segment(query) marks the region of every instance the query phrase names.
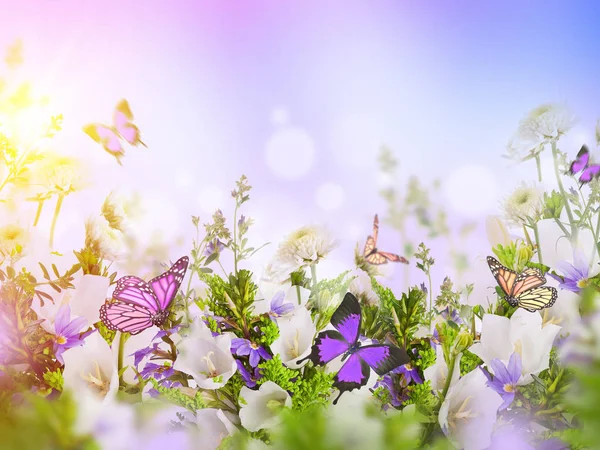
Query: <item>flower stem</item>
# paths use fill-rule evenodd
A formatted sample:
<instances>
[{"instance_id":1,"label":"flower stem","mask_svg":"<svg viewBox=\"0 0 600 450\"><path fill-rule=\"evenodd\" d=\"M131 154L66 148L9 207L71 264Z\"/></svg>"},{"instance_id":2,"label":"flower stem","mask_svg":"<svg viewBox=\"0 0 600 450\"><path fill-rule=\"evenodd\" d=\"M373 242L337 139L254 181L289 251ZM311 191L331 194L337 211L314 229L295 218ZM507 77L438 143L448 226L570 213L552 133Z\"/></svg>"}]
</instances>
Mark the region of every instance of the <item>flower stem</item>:
<instances>
[{"instance_id":1,"label":"flower stem","mask_svg":"<svg viewBox=\"0 0 600 450\"><path fill-rule=\"evenodd\" d=\"M578 229L575 223L568 198L565 191L561 178L559 171L558 164L558 151L556 141L552 141L552 153L554 164L554 169L557 182L559 189L564 201L565 208L569 221L571 229L571 242L574 243L577 241Z\"/></svg>"},{"instance_id":2,"label":"flower stem","mask_svg":"<svg viewBox=\"0 0 600 450\"><path fill-rule=\"evenodd\" d=\"M119 375L119 386L123 386L124 384L123 376L121 372L123 367L124 359L124 349L126 338L124 333L120 333L119 336L118 359L117 368Z\"/></svg>"},{"instance_id":3,"label":"flower stem","mask_svg":"<svg viewBox=\"0 0 600 450\"><path fill-rule=\"evenodd\" d=\"M313 289L315 289L317 284L317 283L316 264L317 263L310 265L311 271L311 284Z\"/></svg>"},{"instance_id":4,"label":"flower stem","mask_svg":"<svg viewBox=\"0 0 600 450\"><path fill-rule=\"evenodd\" d=\"M233 245L234 267L234 273L237 278L238 273L238 269L237 264L238 264L237 245L237 218L238 204L236 200L236 206L234 211L233 234Z\"/></svg>"},{"instance_id":5,"label":"flower stem","mask_svg":"<svg viewBox=\"0 0 600 450\"><path fill-rule=\"evenodd\" d=\"M429 269L427 272L429 287L429 310L431 311L433 310L432 291L432 284L431 277Z\"/></svg>"},{"instance_id":6,"label":"flower stem","mask_svg":"<svg viewBox=\"0 0 600 450\"><path fill-rule=\"evenodd\" d=\"M300 286L298 285L296 285L296 289L298 298L298 305L301 305L301 295Z\"/></svg>"},{"instance_id":7,"label":"flower stem","mask_svg":"<svg viewBox=\"0 0 600 450\"><path fill-rule=\"evenodd\" d=\"M40 199L39 201L38 199L38 205L33 225L34 227L37 226L39 219L41 215L42 209L44 204L44 200Z\"/></svg>"},{"instance_id":8,"label":"flower stem","mask_svg":"<svg viewBox=\"0 0 600 450\"><path fill-rule=\"evenodd\" d=\"M539 154L536 154L535 158L536 162L538 178L539 183L540 182L542 182L542 175L541 166L541 162Z\"/></svg>"},{"instance_id":9,"label":"flower stem","mask_svg":"<svg viewBox=\"0 0 600 450\"><path fill-rule=\"evenodd\" d=\"M532 223L532 227L534 231L534 235L536 243L536 247L538 256L538 260L540 264L543 264L542 252L540 242L538 227L537 223Z\"/></svg>"},{"instance_id":10,"label":"flower stem","mask_svg":"<svg viewBox=\"0 0 600 450\"><path fill-rule=\"evenodd\" d=\"M435 409L432 415L433 417L437 417L449 389L450 385L453 375L454 370L455 362L457 355L456 356L453 351L450 355L450 359L448 367L448 372L444 387L440 396L438 404ZM435 421L429 423L425 429L422 440L421 445L422 446L428 442L430 438L435 426L439 422Z\"/></svg>"},{"instance_id":11,"label":"flower stem","mask_svg":"<svg viewBox=\"0 0 600 450\"><path fill-rule=\"evenodd\" d=\"M64 199L64 195L63 194L59 194L56 205L53 218L52 220L50 232L50 245L51 249L53 247L55 230L57 221L62 205Z\"/></svg>"}]
</instances>

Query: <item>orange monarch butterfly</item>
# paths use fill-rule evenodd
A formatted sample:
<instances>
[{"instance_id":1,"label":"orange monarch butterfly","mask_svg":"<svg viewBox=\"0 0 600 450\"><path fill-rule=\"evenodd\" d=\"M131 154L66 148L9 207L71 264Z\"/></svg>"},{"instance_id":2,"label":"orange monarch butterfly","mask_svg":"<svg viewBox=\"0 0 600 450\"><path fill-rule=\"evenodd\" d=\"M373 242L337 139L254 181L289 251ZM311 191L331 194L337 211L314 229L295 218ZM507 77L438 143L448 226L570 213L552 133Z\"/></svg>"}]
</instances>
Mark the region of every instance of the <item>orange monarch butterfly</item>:
<instances>
[{"instance_id":1,"label":"orange monarch butterfly","mask_svg":"<svg viewBox=\"0 0 600 450\"><path fill-rule=\"evenodd\" d=\"M528 268L521 273L517 273L500 264L495 258L488 256L487 261L491 271L501 289L504 292L506 300L512 307L518 306L530 312L534 312L546 308L551 307L555 302L557 298L557 291L554 287L542 286L546 283L546 279L541 271L536 268Z\"/></svg>"},{"instance_id":2,"label":"orange monarch butterfly","mask_svg":"<svg viewBox=\"0 0 600 450\"><path fill-rule=\"evenodd\" d=\"M387 252L379 251L376 246L377 244L379 224L378 217L379 216L375 215L373 227L373 236L368 236L365 246L363 256L369 264L378 265L384 264L389 261L394 262L401 262L407 264L410 262L405 258L401 256Z\"/></svg>"}]
</instances>

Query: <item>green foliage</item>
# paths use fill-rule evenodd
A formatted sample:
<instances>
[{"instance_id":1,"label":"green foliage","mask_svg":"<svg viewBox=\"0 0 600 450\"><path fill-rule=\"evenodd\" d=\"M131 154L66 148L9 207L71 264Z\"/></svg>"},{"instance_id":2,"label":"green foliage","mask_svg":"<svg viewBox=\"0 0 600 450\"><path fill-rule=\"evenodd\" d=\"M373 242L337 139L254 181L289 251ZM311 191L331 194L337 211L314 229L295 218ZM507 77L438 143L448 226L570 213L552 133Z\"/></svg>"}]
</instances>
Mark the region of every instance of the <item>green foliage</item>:
<instances>
[{"instance_id":1,"label":"green foliage","mask_svg":"<svg viewBox=\"0 0 600 450\"><path fill-rule=\"evenodd\" d=\"M300 410L304 410L316 404L327 405L332 388L335 374L326 374L322 368L312 367L304 367L303 377L296 382L296 389L293 391L292 404L293 409Z\"/></svg>"},{"instance_id":2,"label":"green foliage","mask_svg":"<svg viewBox=\"0 0 600 450\"><path fill-rule=\"evenodd\" d=\"M85 411L78 411L70 393L65 391L59 398L51 400L34 394L23 393L24 403L18 406L14 406L8 414L0 416L0 434L2 438L1 449L8 450L36 449L43 450L101 450L91 436L79 435L74 430L75 422L78 414L85 414Z\"/></svg>"},{"instance_id":3,"label":"green foliage","mask_svg":"<svg viewBox=\"0 0 600 450\"><path fill-rule=\"evenodd\" d=\"M287 368L282 363L279 355L274 355L272 359L265 361L258 366L263 376L258 382L259 386L267 381L271 381L292 394L292 408L299 410L303 410L314 404L326 404L331 393L333 379L335 374L326 374L322 368L304 366L304 376L300 371Z\"/></svg>"},{"instance_id":4,"label":"green foliage","mask_svg":"<svg viewBox=\"0 0 600 450\"><path fill-rule=\"evenodd\" d=\"M467 350L464 350L460 362L460 375L463 376L477 368L477 366L483 364L483 361L476 355Z\"/></svg>"},{"instance_id":5,"label":"green foliage","mask_svg":"<svg viewBox=\"0 0 600 450\"><path fill-rule=\"evenodd\" d=\"M94 325L97 330L102 337L107 343L110 346L114 340L116 336L116 331L108 329L105 324L101 321L98 322L94 324Z\"/></svg>"},{"instance_id":6,"label":"green foliage","mask_svg":"<svg viewBox=\"0 0 600 450\"><path fill-rule=\"evenodd\" d=\"M252 281L252 273L247 270L240 270L236 276L233 274L229 275L229 283L224 285L224 294L226 302L232 314L225 315L230 318L232 315L238 319L242 319L249 318L257 287Z\"/></svg>"},{"instance_id":7,"label":"green foliage","mask_svg":"<svg viewBox=\"0 0 600 450\"><path fill-rule=\"evenodd\" d=\"M272 359L265 361L258 365L263 376L257 383L260 385L267 381L271 381L278 385L283 389L287 391L294 392L296 382L300 375L299 371L290 369L284 366L280 359L279 355L274 355Z\"/></svg>"},{"instance_id":8,"label":"green foliage","mask_svg":"<svg viewBox=\"0 0 600 450\"><path fill-rule=\"evenodd\" d=\"M544 200L543 219L560 219L561 214L564 207L564 199L562 195L557 191L553 190L550 195L544 191Z\"/></svg>"},{"instance_id":9,"label":"green foliage","mask_svg":"<svg viewBox=\"0 0 600 450\"><path fill-rule=\"evenodd\" d=\"M430 274L430 268L434 265L435 259L429 257L430 249L426 247L424 243L420 243L417 250L414 255L415 258L421 262L417 262L416 266L426 274Z\"/></svg>"},{"instance_id":10,"label":"green foliage","mask_svg":"<svg viewBox=\"0 0 600 450\"><path fill-rule=\"evenodd\" d=\"M224 296L226 283L219 275L200 272L198 276L208 287L207 293L208 297L207 302L210 309L214 314L223 317L232 317L233 315Z\"/></svg>"},{"instance_id":11,"label":"green foliage","mask_svg":"<svg viewBox=\"0 0 600 450\"><path fill-rule=\"evenodd\" d=\"M194 397L185 394L178 388L165 387L161 385L153 378L149 378L149 380L155 389L170 402L185 408L193 412L206 407L206 405L202 397L201 391L197 391Z\"/></svg>"},{"instance_id":12,"label":"green foliage","mask_svg":"<svg viewBox=\"0 0 600 450\"><path fill-rule=\"evenodd\" d=\"M453 291L453 283L449 277L445 277L441 286L440 287L440 294L436 297L435 306L439 311L443 310L448 307L455 309L460 309L460 303L461 291Z\"/></svg>"},{"instance_id":13,"label":"green foliage","mask_svg":"<svg viewBox=\"0 0 600 450\"><path fill-rule=\"evenodd\" d=\"M439 400L437 398L433 393L431 386L430 381L426 380L421 384L413 384L408 386L409 398L406 402L406 404L415 404L419 412L425 415L429 415Z\"/></svg>"},{"instance_id":14,"label":"green foliage","mask_svg":"<svg viewBox=\"0 0 600 450\"><path fill-rule=\"evenodd\" d=\"M263 346L268 347L279 337L279 329L276 323L267 316L261 316L257 324L259 328L261 333L255 341Z\"/></svg>"},{"instance_id":15,"label":"green foliage","mask_svg":"<svg viewBox=\"0 0 600 450\"><path fill-rule=\"evenodd\" d=\"M43 377L46 382L48 386L59 391L62 391L64 382L62 371L58 369L54 371L49 371L44 373Z\"/></svg>"},{"instance_id":16,"label":"green foliage","mask_svg":"<svg viewBox=\"0 0 600 450\"><path fill-rule=\"evenodd\" d=\"M427 342L422 340L418 349L418 354L420 358L417 359L412 363L422 371L435 364L436 358L436 353L433 347Z\"/></svg>"},{"instance_id":17,"label":"green foliage","mask_svg":"<svg viewBox=\"0 0 600 450\"><path fill-rule=\"evenodd\" d=\"M426 314L425 299L425 295L423 291L415 287L410 289L408 295L404 292L398 301L391 290L380 285L373 279L373 288L380 298L381 306L381 312L380 316L382 320L387 322L387 327L395 333L397 342L405 348L407 348L419 326L423 323Z\"/></svg>"}]
</instances>

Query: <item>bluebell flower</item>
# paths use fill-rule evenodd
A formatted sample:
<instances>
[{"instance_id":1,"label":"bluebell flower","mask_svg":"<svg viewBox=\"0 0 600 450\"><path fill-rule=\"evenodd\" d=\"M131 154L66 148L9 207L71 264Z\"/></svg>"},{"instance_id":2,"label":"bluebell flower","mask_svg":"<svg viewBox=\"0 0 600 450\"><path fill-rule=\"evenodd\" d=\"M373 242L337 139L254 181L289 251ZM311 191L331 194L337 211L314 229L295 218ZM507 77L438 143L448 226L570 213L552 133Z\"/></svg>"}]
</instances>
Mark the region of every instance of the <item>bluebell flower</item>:
<instances>
[{"instance_id":1,"label":"bluebell flower","mask_svg":"<svg viewBox=\"0 0 600 450\"><path fill-rule=\"evenodd\" d=\"M293 311L295 307L292 303L284 303L285 295L284 291L278 291L274 296L271 301L270 306L269 316L273 319L287 315Z\"/></svg>"},{"instance_id":2,"label":"bluebell flower","mask_svg":"<svg viewBox=\"0 0 600 450\"><path fill-rule=\"evenodd\" d=\"M231 349L233 353L239 356L249 356L249 360L251 367L256 367L259 363L261 358L265 360L269 360L273 357L261 346L246 339L240 338L233 338L231 344Z\"/></svg>"},{"instance_id":3,"label":"bluebell flower","mask_svg":"<svg viewBox=\"0 0 600 450\"><path fill-rule=\"evenodd\" d=\"M240 360L236 360L237 367L240 374L247 387L251 388L256 387L258 380L263 377L258 368L254 368L252 373L245 368L244 364Z\"/></svg>"},{"instance_id":4,"label":"bluebell flower","mask_svg":"<svg viewBox=\"0 0 600 450\"><path fill-rule=\"evenodd\" d=\"M505 409L511 404L514 399L518 381L521 377L522 365L521 356L515 352L510 357L507 368L499 359L494 359L490 362L490 366L494 373L492 378L485 370L481 369L488 379L487 385L500 394L504 401L499 409Z\"/></svg>"},{"instance_id":5,"label":"bluebell flower","mask_svg":"<svg viewBox=\"0 0 600 450\"><path fill-rule=\"evenodd\" d=\"M408 399L408 394L402 387L399 382L399 378L397 374L393 375L390 373L385 375L375 384L374 389L382 387L388 392L388 403L383 405L382 408L384 411L388 409L390 405L398 409L402 404L402 403Z\"/></svg>"},{"instance_id":6,"label":"bluebell flower","mask_svg":"<svg viewBox=\"0 0 600 450\"><path fill-rule=\"evenodd\" d=\"M65 364L62 355L66 350L74 347L83 345L84 341L81 336L82 328L86 326L88 320L83 317L78 317L71 321L70 318L70 306L66 305L62 305L57 313L54 323L55 330L54 347L54 353L57 360L62 364Z\"/></svg>"},{"instance_id":7,"label":"bluebell flower","mask_svg":"<svg viewBox=\"0 0 600 450\"><path fill-rule=\"evenodd\" d=\"M548 275L559 282L559 287L562 289L571 291L575 293L580 293L582 289L588 286L589 270L589 266L583 255L579 252L574 252L574 265L566 261L561 261L556 264L556 268L564 275L561 277L557 276L549 272Z\"/></svg>"},{"instance_id":8,"label":"bluebell flower","mask_svg":"<svg viewBox=\"0 0 600 450\"><path fill-rule=\"evenodd\" d=\"M399 374L403 375L406 386L413 380L416 384L422 384L423 381L418 372L418 369L410 363L407 363L391 371L393 373Z\"/></svg>"},{"instance_id":9,"label":"bluebell flower","mask_svg":"<svg viewBox=\"0 0 600 450\"><path fill-rule=\"evenodd\" d=\"M204 255L208 257L215 253L220 253L224 250L225 246L226 245L217 238L210 242L209 242L204 251Z\"/></svg>"}]
</instances>

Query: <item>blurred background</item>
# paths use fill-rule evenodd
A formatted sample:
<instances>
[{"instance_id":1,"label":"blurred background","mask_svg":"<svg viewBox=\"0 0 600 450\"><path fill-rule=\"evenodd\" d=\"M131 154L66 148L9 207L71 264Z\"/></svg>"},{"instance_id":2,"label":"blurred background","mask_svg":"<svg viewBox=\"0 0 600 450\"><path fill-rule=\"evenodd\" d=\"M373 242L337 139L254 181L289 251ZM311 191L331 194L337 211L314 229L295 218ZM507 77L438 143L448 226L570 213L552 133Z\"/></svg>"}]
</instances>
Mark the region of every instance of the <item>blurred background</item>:
<instances>
[{"instance_id":1,"label":"blurred background","mask_svg":"<svg viewBox=\"0 0 600 450\"><path fill-rule=\"evenodd\" d=\"M384 0L377 2L258 1L254 2L217 1L95 0L43 0L15 2L0 0L0 47L7 48L21 39L23 64L3 74L6 85L29 82L34 95L48 95L45 112L64 115L63 130L51 142L53 149L85 161L87 186L67 198L56 228L56 249L63 254L83 246L85 217L98 212L105 197L113 190L129 195L136 191L144 201L145 219L136 224L141 246L153 246L159 238L168 248L166 257L174 260L189 251L195 232L189 216L198 215L205 224L217 207L231 220L234 203L230 193L240 175L245 173L253 189L241 213L256 219L249 238L255 246L272 241L248 267L259 272L284 236L304 224L326 224L340 240L340 247L318 268L324 277L352 267L355 245L363 246L377 212L380 218L379 248L403 255L425 240L437 262L432 271L435 285L461 265L469 266L476 257L490 253L484 226L487 215L499 213L499 202L522 181L537 178L534 161L517 165L501 156L524 114L548 101L568 105L579 121L571 133L560 141L561 150L574 155L584 142L595 151L595 125L600 113L600 57L599 4L591 1L417 2ZM122 167L81 130L90 122L110 123L115 105L122 97L128 100L146 147L128 148ZM380 193L394 188L399 196L412 195L412 217L401 232L387 220L390 203ZM388 265L389 284L397 291L426 279L413 265L411 269ZM553 176L553 167L542 155L543 172ZM39 221L48 224L53 214L51 205ZM463 252L462 263L452 257Z\"/></svg>"}]
</instances>

